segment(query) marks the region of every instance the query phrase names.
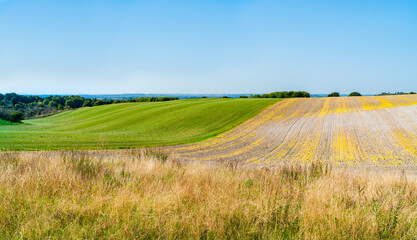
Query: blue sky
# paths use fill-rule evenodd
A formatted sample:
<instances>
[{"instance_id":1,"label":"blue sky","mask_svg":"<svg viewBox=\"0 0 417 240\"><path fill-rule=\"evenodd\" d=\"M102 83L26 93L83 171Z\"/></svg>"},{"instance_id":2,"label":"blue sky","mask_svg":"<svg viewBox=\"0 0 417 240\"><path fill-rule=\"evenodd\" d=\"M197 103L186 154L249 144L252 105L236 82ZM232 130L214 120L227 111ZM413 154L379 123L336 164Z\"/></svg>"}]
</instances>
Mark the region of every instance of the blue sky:
<instances>
[{"instance_id":1,"label":"blue sky","mask_svg":"<svg viewBox=\"0 0 417 240\"><path fill-rule=\"evenodd\" d=\"M344 92L359 91L363 93L378 93L384 91L417 91L417 1L310 1L191 0L187 1L79 0L56 1L38 0L0 0L0 92L13 92L29 94L92 94L117 93L260 93L285 90L305 90L313 93Z\"/></svg>"}]
</instances>

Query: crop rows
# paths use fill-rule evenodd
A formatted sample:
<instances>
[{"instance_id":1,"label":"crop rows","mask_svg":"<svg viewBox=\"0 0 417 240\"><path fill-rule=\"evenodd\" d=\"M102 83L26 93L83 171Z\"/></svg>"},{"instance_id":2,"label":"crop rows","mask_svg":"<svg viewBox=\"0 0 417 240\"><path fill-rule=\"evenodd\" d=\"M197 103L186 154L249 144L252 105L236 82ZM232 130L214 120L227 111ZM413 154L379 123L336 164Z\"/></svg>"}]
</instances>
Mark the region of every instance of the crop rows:
<instances>
[{"instance_id":1,"label":"crop rows","mask_svg":"<svg viewBox=\"0 0 417 240\"><path fill-rule=\"evenodd\" d=\"M192 160L211 160L215 161L228 160L237 160L252 163L299 163L304 164L319 161L352 166L365 165L382 166L415 165L417 161L417 95L398 96L330 98L290 99L278 103L236 128L217 137L203 142L174 147L175 152L182 158Z\"/></svg>"}]
</instances>

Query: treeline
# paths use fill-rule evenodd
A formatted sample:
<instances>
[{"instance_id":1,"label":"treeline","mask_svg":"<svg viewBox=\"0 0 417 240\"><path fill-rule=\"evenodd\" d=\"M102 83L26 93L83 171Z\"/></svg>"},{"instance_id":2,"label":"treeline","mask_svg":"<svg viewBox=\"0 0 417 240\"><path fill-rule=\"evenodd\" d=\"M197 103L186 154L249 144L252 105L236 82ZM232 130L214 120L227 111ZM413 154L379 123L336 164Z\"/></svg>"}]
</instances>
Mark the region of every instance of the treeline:
<instances>
[{"instance_id":1,"label":"treeline","mask_svg":"<svg viewBox=\"0 0 417 240\"><path fill-rule=\"evenodd\" d=\"M259 95L259 94L252 95L251 98L309 98L310 96L311 95L307 92L303 91L284 91L280 92L271 92L273 93Z\"/></svg>"},{"instance_id":2,"label":"treeline","mask_svg":"<svg viewBox=\"0 0 417 240\"><path fill-rule=\"evenodd\" d=\"M136 102L162 102L166 101L179 100L179 98L177 97L140 97L138 98L134 98L126 100L114 100L113 104L114 103L119 103Z\"/></svg>"},{"instance_id":3,"label":"treeline","mask_svg":"<svg viewBox=\"0 0 417 240\"><path fill-rule=\"evenodd\" d=\"M377 96L394 95L400 95L417 94L414 92L405 93L403 92L398 92L392 93L388 92L384 92L380 94L375 95ZM353 92L348 95L349 97L353 97L362 96L359 92ZM340 96L339 92L334 92L330 94L329 93L328 97L340 97Z\"/></svg>"},{"instance_id":4,"label":"treeline","mask_svg":"<svg viewBox=\"0 0 417 240\"><path fill-rule=\"evenodd\" d=\"M165 101L178 100L178 97L142 97L125 100L103 100L94 98L92 99L75 95L69 96L51 96L47 97L19 95L15 93L8 93L4 94L0 94L0 119L1 119L13 122L19 122L24 119L35 118L53 114L64 110L75 109L83 107L88 107L119 103L134 102L160 102Z\"/></svg>"},{"instance_id":5,"label":"treeline","mask_svg":"<svg viewBox=\"0 0 417 240\"><path fill-rule=\"evenodd\" d=\"M377 96L392 95L405 95L412 94L416 94L415 92L411 92L407 93L403 92L397 92L393 93L389 92L384 92L382 93L377 95Z\"/></svg>"}]
</instances>

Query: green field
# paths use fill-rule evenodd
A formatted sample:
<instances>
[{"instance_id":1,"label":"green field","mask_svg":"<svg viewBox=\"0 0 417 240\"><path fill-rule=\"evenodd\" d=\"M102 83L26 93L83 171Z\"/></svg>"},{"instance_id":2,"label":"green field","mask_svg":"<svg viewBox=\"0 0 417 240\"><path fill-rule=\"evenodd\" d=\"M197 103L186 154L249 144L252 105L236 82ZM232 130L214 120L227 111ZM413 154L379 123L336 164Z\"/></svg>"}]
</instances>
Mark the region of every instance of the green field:
<instances>
[{"instance_id":1,"label":"green field","mask_svg":"<svg viewBox=\"0 0 417 240\"><path fill-rule=\"evenodd\" d=\"M14 123L0 119L0 125L13 125L18 123Z\"/></svg>"},{"instance_id":2,"label":"green field","mask_svg":"<svg viewBox=\"0 0 417 240\"><path fill-rule=\"evenodd\" d=\"M215 136L232 128L252 117L268 106L278 101L277 99L192 99L166 102L114 104L75 110L40 119L28 120L19 125L4 125L0 127L0 147L4 150L46 150L69 149L107 149L141 147L181 144L199 141Z\"/></svg>"}]
</instances>

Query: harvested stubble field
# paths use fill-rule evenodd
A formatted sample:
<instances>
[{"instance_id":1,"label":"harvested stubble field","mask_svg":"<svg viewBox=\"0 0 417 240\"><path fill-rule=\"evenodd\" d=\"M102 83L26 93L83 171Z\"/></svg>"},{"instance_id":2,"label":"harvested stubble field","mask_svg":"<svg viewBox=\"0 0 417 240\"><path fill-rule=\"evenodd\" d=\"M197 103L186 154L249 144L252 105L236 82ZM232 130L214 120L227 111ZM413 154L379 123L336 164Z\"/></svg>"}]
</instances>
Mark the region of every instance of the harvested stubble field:
<instances>
[{"instance_id":1,"label":"harvested stubble field","mask_svg":"<svg viewBox=\"0 0 417 240\"><path fill-rule=\"evenodd\" d=\"M180 158L191 160L237 160L249 163L263 163L270 164L293 163L307 164L316 161L333 163L338 165L357 166L414 166L417 162L417 95L404 95L398 96L323 98L299 99L290 99L277 103L260 114L234 129L217 137L204 142L175 147L174 150Z\"/></svg>"},{"instance_id":2,"label":"harvested stubble field","mask_svg":"<svg viewBox=\"0 0 417 240\"><path fill-rule=\"evenodd\" d=\"M54 152L28 152L0 153L0 239L239 239L413 239L417 234L417 180L402 174L387 172L382 175L365 171L339 168L335 169L325 164L314 164L310 166L296 166L246 167L236 162L225 164L206 164L199 162L180 162L162 152L146 150L123 150L119 151Z\"/></svg>"}]
</instances>

